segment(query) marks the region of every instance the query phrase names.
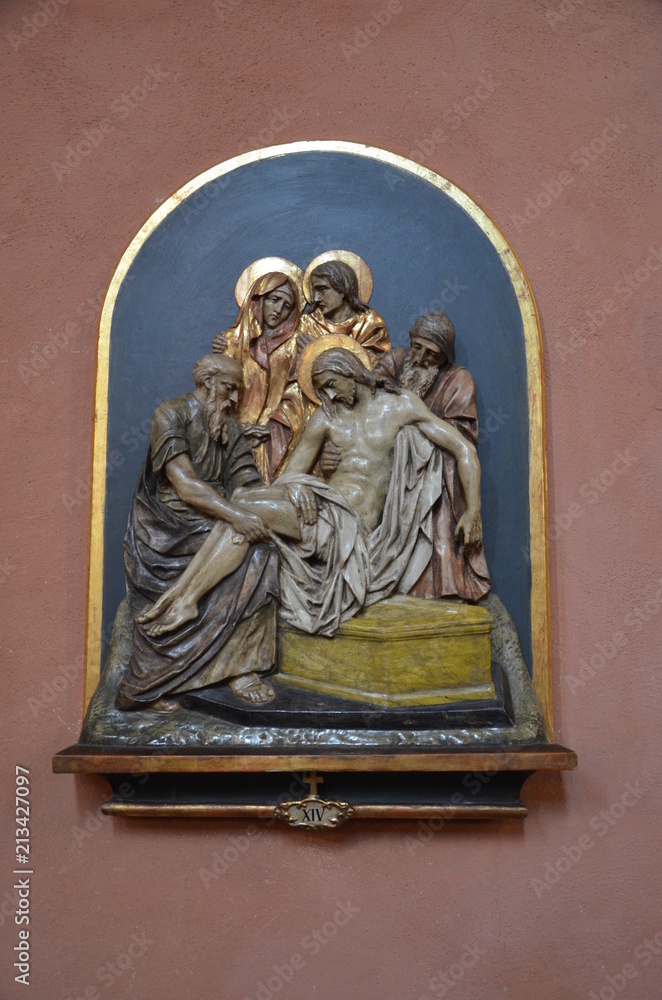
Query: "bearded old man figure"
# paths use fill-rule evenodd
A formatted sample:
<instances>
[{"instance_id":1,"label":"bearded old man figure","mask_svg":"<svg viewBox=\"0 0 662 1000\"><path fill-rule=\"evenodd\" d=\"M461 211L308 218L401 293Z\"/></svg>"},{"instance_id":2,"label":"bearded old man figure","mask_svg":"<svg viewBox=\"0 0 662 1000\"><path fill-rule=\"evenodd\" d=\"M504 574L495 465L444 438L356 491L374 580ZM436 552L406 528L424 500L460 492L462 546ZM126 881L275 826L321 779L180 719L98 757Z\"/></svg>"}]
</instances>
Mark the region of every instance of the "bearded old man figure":
<instances>
[{"instance_id":1,"label":"bearded old man figure","mask_svg":"<svg viewBox=\"0 0 662 1000\"><path fill-rule=\"evenodd\" d=\"M237 283L238 297L243 296L235 325L227 331L215 337L212 344L214 352L223 353L239 362L243 370L243 390L236 414L252 446L258 470L265 481L270 482L278 475L289 452L297 443L313 406L302 396L296 378L296 366L298 349L297 336L304 329L307 342L319 336L321 332L301 311L304 302L301 270L289 261L268 258L254 262ZM260 274L261 266L275 266L279 264L288 271L270 271ZM243 287L246 280L251 280L247 292Z\"/></svg>"},{"instance_id":2,"label":"bearded old man figure","mask_svg":"<svg viewBox=\"0 0 662 1000\"><path fill-rule=\"evenodd\" d=\"M433 414L451 424L475 446L478 436L478 424L474 380L468 371L454 363L455 329L449 317L440 310L419 317L410 332L411 349L398 348L379 362L378 371L389 375L402 387L418 395ZM455 535L456 526L467 506L460 486L456 461L447 451L443 457L442 473L444 488L433 510L433 550L429 564L410 592L415 596L435 599L454 597L475 602L490 590L490 577L482 548L467 550L459 543Z\"/></svg>"},{"instance_id":3,"label":"bearded old man figure","mask_svg":"<svg viewBox=\"0 0 662 1000\"><path fill-rule=\"evenodd\" d=\"M280 619L310 634L331 635L362 608L394 594L408 594L431 558L431 513L442 488L442 448L454 455L467 506L455 529L466 547L479 545L482 538L480 511L480 469L475 449L455 428L434 416L414 393L380 385L379 380L349 349L321 350L323 339L310 345L302 357L300 376L305 388L306 371L322 404L311 417L283 475L271 487L240 489L233 499L259 517L280 551ZM159 637L198 617L201 597L236 569L249 547L235 545L231 530L219 523L179 581L140 618L147 632ZM340 453L340 460L327 485L310 474L326 441L331 441Z\"/></svg>"},{"instance_id":4,"label":"bearded old man figure","mask_svg":"<svg viewBox=\"0 0 662 1000\"><path fill-rule=\"evenodd\" d=\"M124 559L129 607L135 624L132 656L122 680L115 704L121 709L152 708L165 711L179 706L169 696L227 680L235 695L248 701L263 702L273 698L273 689L259 677L273 669L276 661L276 603L278 595L277 554L271 545L257 544L264 536L261 520L229 499L237 488L261 484L249 445L232 411L240 395L242 368L235 360L219 355L200 358L193 370L195 391L160 404L152 417L149 448L131 507L124 544ZM148 635L139 622L140 615L180 577L209 536L214 523L226 524L234 540L241 544L242 556L229 576L208 592L200 604L198 620L159 638Z\"/></svg>"}]
</instances>

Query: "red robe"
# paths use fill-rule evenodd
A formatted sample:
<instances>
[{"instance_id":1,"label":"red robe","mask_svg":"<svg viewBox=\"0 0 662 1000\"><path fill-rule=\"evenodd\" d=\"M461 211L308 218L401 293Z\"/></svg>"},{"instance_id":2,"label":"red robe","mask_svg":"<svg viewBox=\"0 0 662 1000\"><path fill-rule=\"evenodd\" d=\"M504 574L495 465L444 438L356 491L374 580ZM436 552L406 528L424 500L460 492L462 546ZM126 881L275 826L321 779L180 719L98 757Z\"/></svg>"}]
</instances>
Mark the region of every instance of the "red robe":
<instances>
[{"instance_id":1,"label":"red robe","mask_svg":"<svg viewBox=\"0 0 662 1000\"><path fill-rule=\"evenodd\" d=\"M459 519L467 508L454 457L444 450L443 463L444 490L433 511L433 554L429 564L410 592L412 596L433 599L455 596L467 601L476 601L490 591L491 583L483 549L472 549L465 553L461 543L455 539L454 532ZM478 426L474 379L467 370L454 364L442 366L436 380L423 398L423 402L434 415L450 423L475 445L478 437ZM379 363L379 369L388 373L399 383L407 353L405 348L397 348Z\"/></svg>"}]
</instances>

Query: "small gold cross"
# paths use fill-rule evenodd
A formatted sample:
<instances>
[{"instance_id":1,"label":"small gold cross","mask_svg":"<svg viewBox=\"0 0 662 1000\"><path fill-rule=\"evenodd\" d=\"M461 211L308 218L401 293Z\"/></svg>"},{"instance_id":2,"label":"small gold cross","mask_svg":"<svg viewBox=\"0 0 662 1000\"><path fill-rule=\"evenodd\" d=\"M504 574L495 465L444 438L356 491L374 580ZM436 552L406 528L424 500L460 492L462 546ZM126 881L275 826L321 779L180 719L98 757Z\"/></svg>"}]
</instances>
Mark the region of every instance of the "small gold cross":
<instances>
[{"instance_id":1,"label":"small gold cross","mask_svg":"<svg viewBox=\"0 0 662 1000\"><path fill-rule=\"evenodd\" d=\"M323 777L319 776L315 770L307 774L303 774L302 783L309 785L309 794L313 796L317 796L317 789L318 785L323 783L324 781Z\"/></svg>"}]
</instances>

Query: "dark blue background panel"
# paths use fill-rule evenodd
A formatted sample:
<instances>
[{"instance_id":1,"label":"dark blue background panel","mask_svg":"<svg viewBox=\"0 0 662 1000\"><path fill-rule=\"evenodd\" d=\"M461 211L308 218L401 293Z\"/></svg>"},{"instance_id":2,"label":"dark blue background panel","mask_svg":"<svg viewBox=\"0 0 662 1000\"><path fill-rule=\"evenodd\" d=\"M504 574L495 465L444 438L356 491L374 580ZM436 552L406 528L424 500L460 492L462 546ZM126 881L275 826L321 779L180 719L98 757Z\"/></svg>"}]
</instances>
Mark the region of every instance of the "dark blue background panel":
<instances>
[{"instance_id":1,"label":"dark blue background panel","mask_svg":"<svg viewBox=\"0 0 662 1000\"><path fill-rule=\"evenodd\" d=\"M361 155L307 150L244 165L206 185L177 206L144 243L130 267L117 296L111 327L108 411L108 461L104 545L104 637L124 593L122 540L131 498L147 444L149 417L159 401L192 389L191 369L196 359L211 349L212 336L232 325L237 313L233 289L242 270L258 257L281 255L304 267L322 250L344 247L361 255L372 269L375 284L371 304L384 317L394 346L408 344L407 333L417 315L442 307L457 327L456 360L471 371L477 383L485 550L494 588L515 618L527 662L531 670L530 571L525 555L529 545L528 441L527 375L522 321L515 292L494 246L475 221L440 189L419 176Z\"/></svg>"}]
</instances>

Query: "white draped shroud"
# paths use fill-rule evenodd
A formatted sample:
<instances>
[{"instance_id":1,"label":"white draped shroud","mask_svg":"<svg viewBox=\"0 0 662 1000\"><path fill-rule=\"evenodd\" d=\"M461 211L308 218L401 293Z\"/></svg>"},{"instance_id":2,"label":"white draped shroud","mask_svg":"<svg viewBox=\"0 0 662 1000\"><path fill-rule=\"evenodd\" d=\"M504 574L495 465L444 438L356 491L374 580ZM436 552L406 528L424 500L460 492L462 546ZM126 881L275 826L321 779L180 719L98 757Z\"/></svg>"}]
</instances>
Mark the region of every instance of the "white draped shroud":
<instances>
[{"instance_id":1,"label":"white draped shroud","mask_svg":"<svg viewBox=\"0 0 662 1000\"><path fill-rule=\"evenodd\" d=\"M280 555L281 620L307 633L332 636L342 624L363 608L395 594L408 594L430 561L433 546L432 508L443 490L442 453L417 428L409 426L399 430L394 443L393 468L381 520L371 532L362 519L337 490L308 474L285 473L277 481L280 486L295 483L309 487L318 498L318 518L314 525L301 524L301 542L272 536Z\"/></svg>"}]
</instances>

